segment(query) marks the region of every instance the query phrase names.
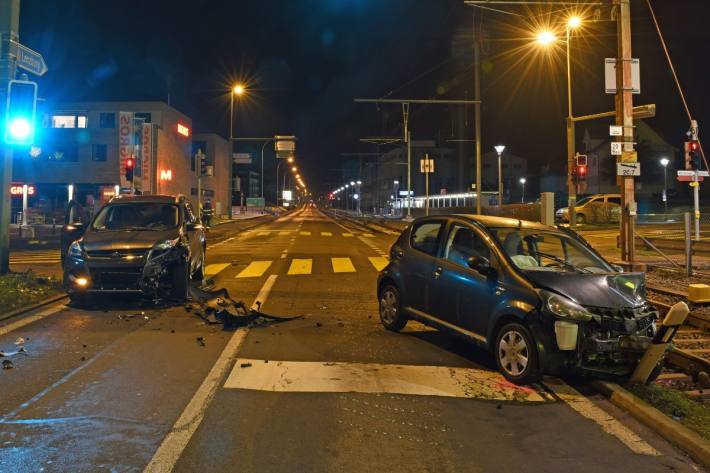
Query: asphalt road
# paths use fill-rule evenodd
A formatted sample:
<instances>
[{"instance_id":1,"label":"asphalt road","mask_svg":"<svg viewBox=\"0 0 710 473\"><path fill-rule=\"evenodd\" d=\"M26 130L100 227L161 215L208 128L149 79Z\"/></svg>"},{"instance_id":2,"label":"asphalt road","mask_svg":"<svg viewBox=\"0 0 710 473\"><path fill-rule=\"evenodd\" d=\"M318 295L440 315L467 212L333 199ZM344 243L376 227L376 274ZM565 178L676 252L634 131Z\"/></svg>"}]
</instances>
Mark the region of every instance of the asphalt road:
<instances>
[{"instance_id":1,"label":"asphalt road","mask_svg":"<svg viewBox=\"0 0 710 473\"><path fill-rule=\"evenodd\" d=\"M256 328L225 332L219 325L208 325L182 307L157 309L122 299L105 300L89 311L59 305L0 325L0 349L11 351L22 336L27 353L7 357L15 366L0 373L0 471L170 471L281 472L379 471L584 472L611 471L640 472L699 471L685 456L595 395L583 395L586 388L547 378L544 386L521 388L508 384L494 371L492 359L485 353L413 322L400 334L389 333L379 325L375 292L376 276L396 235L371 232L330 218L315 209L303 209L245 231L214 233L208 251L208 271L218 287L227 287L232 297L250 305L258 300L264 313L298 319Z\"/></svg>"}]
</instances>

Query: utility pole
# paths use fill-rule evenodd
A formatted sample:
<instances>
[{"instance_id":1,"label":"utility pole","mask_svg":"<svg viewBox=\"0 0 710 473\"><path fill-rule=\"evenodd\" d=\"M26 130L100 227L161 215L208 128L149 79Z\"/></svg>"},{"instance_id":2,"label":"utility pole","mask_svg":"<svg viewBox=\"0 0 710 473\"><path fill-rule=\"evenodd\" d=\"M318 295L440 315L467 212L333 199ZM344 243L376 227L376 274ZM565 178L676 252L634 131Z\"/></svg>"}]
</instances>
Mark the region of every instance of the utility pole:
<instances>
[{"instance_id":1,"label":"utility pole","mask_svg":"<svg viewBox=\"0 0 710 473\"><path fill-rule=\"evenodd\" d=\"M19 24L20 0L0 0L0 37L1 41L0 66L0 104L2 104L3 116L1 123L5 123L5 105L9 81L15 79L16 69L16 56L13 52L12 43L19 43ZM0 167L0 275L9 273L10 239L9 231L11 208L10 190L12 175L13 148L5 144L3 155L3 161Z\"/></svg>"},{"instance_id":2,"label":"utility pole","mask_svg":"<svg viewBox=\"0 0 710 473\"><path fill-rule=\"evenodd\" d=\"M623 126L623 136L621 137L623 153L618 162L637 162L633 146L633 95L631 37L630 6L630 0L614 0L617 7L617 30L618 46L616 92L616 126ZM634 230L636 211L636 205L634 193L634 176L620 176L622 203L622 210L620 228L620 247L622 260L630 262L635 261L635 234Z\"/></svg>"},{"instance_id":3,"label":"utility pole","mask_svg":"<svg viewBox=\"0 0 710 473\"><path fill-rule=\"evenodd\" d=\"M476 9L473 9L473 36L474 58L474 133L476 160L475 166L476 172L475 183L476 181L476 213L481 214L482 179L481 148L481 101L480 78L480 32L476 24Z\"/></svg>"},{"instance_id":4,"label":"utility pole","mask_svg":"<svg viewBox=\"0 0 710 473\"><path fill-rule=\"evenodd\" d=\"M407 200L407 218L411 220L411 195L412 191L411 176L411 135L408 124L409 122L409 116L410 104L405 102L406 103L402 103L404 140L405 140L407 152L407 187L408 191Z\"/></svg>"},{"instance_id":5,"label":"utility pole","mask_svg":"<svg viewBox=\"0 0 710 473\"><path fill-rule=\"evenodd\" d=\"M566 60L567 82L568 114L566 122L567 146L567 177L568 199L568 214L569 224L572 229L576 226L576 212L577 186L575 180L575 150L576 146L575 133L575 122L573 118L572 103L571 53L570 49L571 41L571 30L568 24L566 30Z\"/></svg>"}]
</instances>

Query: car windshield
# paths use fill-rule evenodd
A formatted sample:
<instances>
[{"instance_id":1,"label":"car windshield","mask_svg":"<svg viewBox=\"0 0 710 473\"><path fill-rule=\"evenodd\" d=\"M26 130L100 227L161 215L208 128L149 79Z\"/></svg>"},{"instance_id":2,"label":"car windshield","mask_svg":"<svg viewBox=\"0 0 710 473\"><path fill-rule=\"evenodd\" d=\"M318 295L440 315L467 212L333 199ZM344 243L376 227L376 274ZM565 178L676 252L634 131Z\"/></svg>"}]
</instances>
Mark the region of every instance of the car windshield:
<instances>
[{"instance_id":1,"label":"car windshield","mask_svg":"<svg viewBox=\"0 0 710 473\"><path fill-rule=\"evenodd\" d=\"M592 200L596 196L587 196L577 200L576 205L576 206L580 206L584 205Z\"/></svg>"},{"instance_id":2,"label":"car windshield","mask_svg":"<svg viewBox=\"0 0 710 473\"><path fill-rule=\"evenodd\" d=\"M126 204L115 204L104 207L98 214L92 224L92 229L99 231L134 230L164 230L177 228L179 220L178 207L173 204L151 203L130 203Z\"/></svg>"},{"instance_id":3,"label":"car windshield","mask_svg":"<svg viewBox=\"0 0 710 473\"><path fill-rule=\"evenodd\" d=\"M592 273L606 273L614 271L612 267L583 244L565 233L551 229L547 230L511 227L489 228L489 230L499 243L502 249L519 269L526 271L546 271Z\"/></svg>"}]
</instances>

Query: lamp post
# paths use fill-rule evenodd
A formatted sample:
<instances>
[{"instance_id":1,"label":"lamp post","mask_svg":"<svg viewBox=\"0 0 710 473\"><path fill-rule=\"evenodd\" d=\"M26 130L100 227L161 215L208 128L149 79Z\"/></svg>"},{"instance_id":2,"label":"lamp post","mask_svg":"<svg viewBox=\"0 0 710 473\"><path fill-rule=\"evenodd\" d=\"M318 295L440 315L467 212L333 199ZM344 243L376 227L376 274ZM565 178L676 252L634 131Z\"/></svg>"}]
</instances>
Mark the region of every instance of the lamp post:
<instances>
[{"instance_id":1,"label":"lamp post","mask_svg":"<svg viewBox=\"0 0 710 473\"><path fill-rule=\"evenodd\" d=\"M521 177L519 180L520 183L522 187L522 190L521 203L524 203L525 201L525 189L526 179L525 177Z\"/></svg>"},{"instance_id":2,"label":"lamp post","mask_svg":"<svg viewBox=\"0 0 710 473\"><path fill-rule=\"evenodd\" d=\"M399 199L399 186L400 184L399 180L394 180L393 184L394 186L394 213L395 215L402 214L398 211L397 207Z\"/></svg>"},{"instance_id":3,"label":"lamp post","mask_svg":"<svg viewBox=\"0 0 710 473\"><path fill-rule=\"evenodd\" d=\"M663 166L664 174L664 184L662 198L664 206L664 214L668 214L667 197L667 167L670 162L668 158L661 158L659 163Z\"/></svg>"},{"instance_id":4,"label":"lamp post","mask_svg":"<svg viewBox=\"0 0 710 473\"><path fill-rule=\"evenodd\" d=\"M358 180L357 182L356 180L357 188L357 193L355 194L357 203L357 213L359 217L361 214L361 203L360 205L361 199L361 189L362 181Z\"/></svg>"},{"instance_id":5,"label":"lamp post","mask_svg":"<svg viewBox=\"0 0 710 473\"><path fill-rule=\"evenodd\" d=\"M230 91L230 127L229 131L230 145L229 168L230 189L228 214L230 219L232 218L232 203L234 188L233 163L232 154L234 151L233 145L234 141L234 97L243 95L245 90L243 85L236 83Z\"/></svg>"},{"instance_id":6,"label":"lamp post","mask_svg":"<svg viewBox=\"0 0 710 473\"><path fill-rule=\"evenodd\" d=\"M505 149L505 145L498 145L494 147L494 148L497 153L498 157L498 205L502 205L503 201L503 193L502 170L502 154ZM477 192L480 192L480 189L477 189Z\"/></svg>"}]
</instances>

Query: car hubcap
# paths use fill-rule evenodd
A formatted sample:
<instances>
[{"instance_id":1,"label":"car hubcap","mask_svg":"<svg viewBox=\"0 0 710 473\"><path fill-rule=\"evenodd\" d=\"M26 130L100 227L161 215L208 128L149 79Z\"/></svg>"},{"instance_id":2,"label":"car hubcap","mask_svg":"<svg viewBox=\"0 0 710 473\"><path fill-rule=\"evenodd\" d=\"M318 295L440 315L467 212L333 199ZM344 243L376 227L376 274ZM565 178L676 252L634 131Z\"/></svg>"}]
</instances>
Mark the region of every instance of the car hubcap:
<instances>
[{"instance_id":1,"label":"car hubcap","mask_svg":"<svg viewBox=\"0 0 710 473\"><path fill-rule=\"evenodd\" d=\"M525 371L528 364L529 357L528 348L524 338L518 331L509 331L502 336L499 343L498 353L500 364L505 372L514 376L518 376Z\"/></svg>"},{"instance_id":2,"label":"car hubcap","mask_svg":"<svg viewBox=\"0 0 710 473\"><path fill-rule=\"evenodd\" d=\"M382 320L387 324L393 324L396 319L397 313L397 304L396 295L392 291L388 290L383 292L380 302L380 312Z\"/></svg>"}]
</instances>

